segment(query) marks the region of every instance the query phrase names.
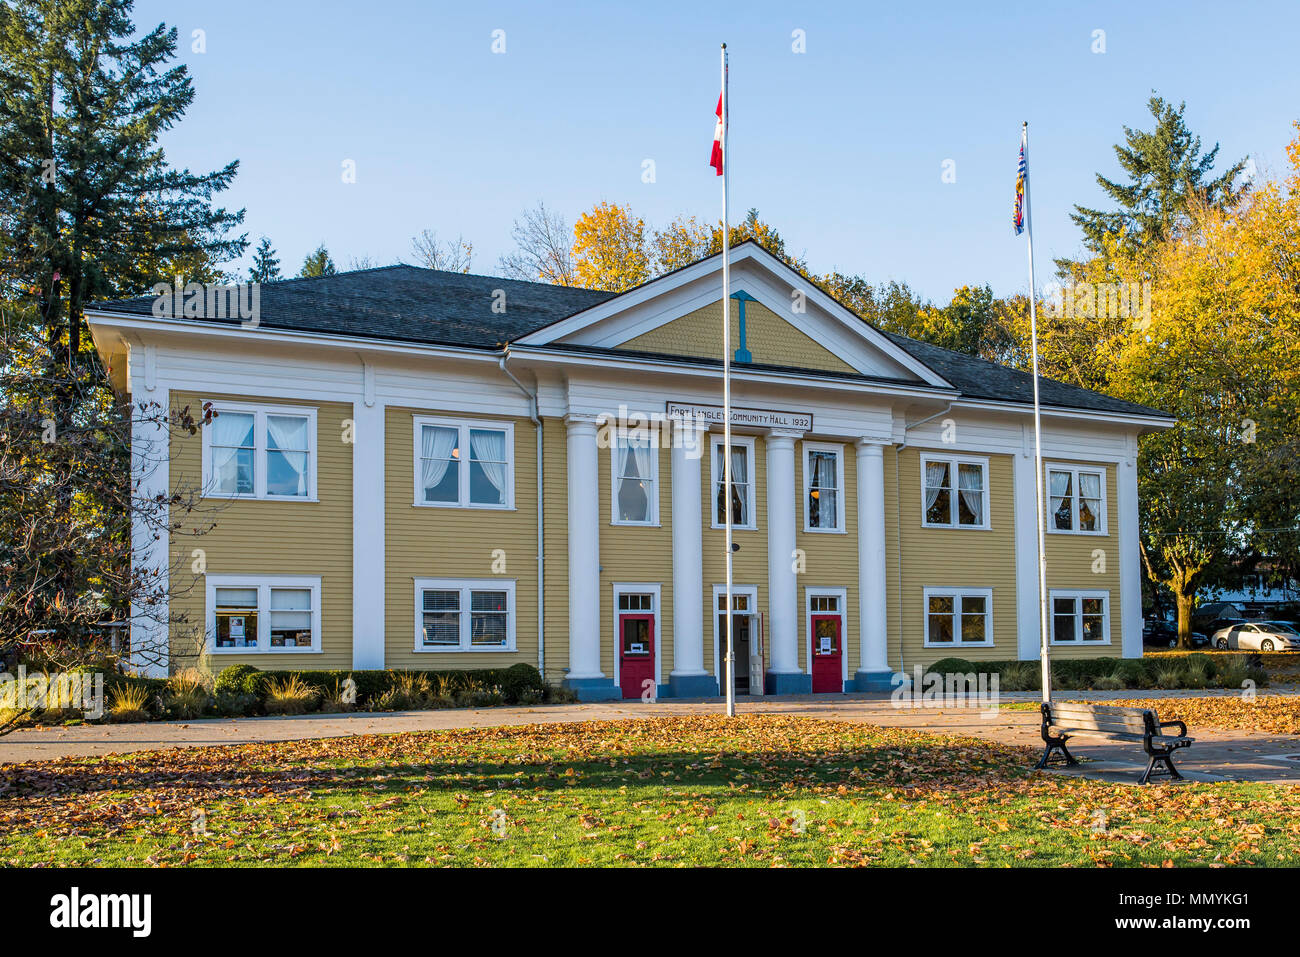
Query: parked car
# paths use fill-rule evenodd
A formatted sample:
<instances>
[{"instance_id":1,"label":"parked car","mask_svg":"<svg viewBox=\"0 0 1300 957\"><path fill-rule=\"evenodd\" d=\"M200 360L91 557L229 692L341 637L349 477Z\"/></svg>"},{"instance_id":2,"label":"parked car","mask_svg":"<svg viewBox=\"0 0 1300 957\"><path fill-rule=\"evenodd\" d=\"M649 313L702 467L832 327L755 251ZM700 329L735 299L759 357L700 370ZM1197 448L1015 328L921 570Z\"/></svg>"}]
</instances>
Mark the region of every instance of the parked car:
<instances>
[{"instance_id":1,"label":"parked car","mask_svg":"<svg viewBox=\"0 0 1300 957\"><path fill-rule=\"evenodd\" d=\"M1290 625L1282 622L1268 622L1264 621L1233 624L1216 632L1213 639L1216 647L1222 650L1237 649L1254 650L1266 652L1300 650L1300 633Z\"/></svg>"},{"instance_id":2,"label":"parked car","mask_svg":"<svg viewBox=\"0 0 1300 957\"><path fill-rule=\"evenodd\" d=\"M1144 619L1143 640L1145 645L1173 648L1178 647L1178 631L1177 624L1163 619ZM1203 647L1209 644L1209 637L1205 634L1198 631L1192 631L1190 637L1192 647Z\"/></svg>"}]
</instances>

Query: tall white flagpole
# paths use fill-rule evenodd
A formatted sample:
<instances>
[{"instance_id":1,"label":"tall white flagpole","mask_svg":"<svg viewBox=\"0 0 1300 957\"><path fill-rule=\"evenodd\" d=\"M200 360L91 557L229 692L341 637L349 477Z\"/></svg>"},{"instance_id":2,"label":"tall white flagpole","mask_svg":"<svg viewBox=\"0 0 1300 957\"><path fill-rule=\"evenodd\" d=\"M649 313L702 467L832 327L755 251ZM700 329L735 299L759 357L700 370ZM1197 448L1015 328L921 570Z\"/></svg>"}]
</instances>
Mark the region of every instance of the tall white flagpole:
<instances>
[{"instance_id":1,"label":"tall white flagpole","mask_svg":"<svg viewBox=\"0 0 1300 957\"><path fill-rule=\"evenodd\" d=\"M1024 199L1030 288L1029 297L1031 320L1031 342L1035 443L1035 461L1039 580L1042 701L1051 702L1050 640L1046 555L1045 546L1045 477L1043 464L1036 317L1036 290L1034 276L1031 209L1030 202L1031 177L1029 163L1027 120L1022 124L1022 146L1024 153Z\"/></svg>"},{"instance_id":2,"label":"tall white flagpole","mask_svg":"<svg viewBox=\"0 0 1300 957\"><path fill-rule=\"evenodd\" d=\"M728 143L728 59L726 43L721 44L722 115L722 179L723 207L722 230L722 313L723 335L724 486L726 589L726 649L725 676L726 714L730 717L735 716L735 697L733 627L733 555L732 466L730 404L730 359L729 225L727 187L730 165Z\"/></svg>"}]
</instances>

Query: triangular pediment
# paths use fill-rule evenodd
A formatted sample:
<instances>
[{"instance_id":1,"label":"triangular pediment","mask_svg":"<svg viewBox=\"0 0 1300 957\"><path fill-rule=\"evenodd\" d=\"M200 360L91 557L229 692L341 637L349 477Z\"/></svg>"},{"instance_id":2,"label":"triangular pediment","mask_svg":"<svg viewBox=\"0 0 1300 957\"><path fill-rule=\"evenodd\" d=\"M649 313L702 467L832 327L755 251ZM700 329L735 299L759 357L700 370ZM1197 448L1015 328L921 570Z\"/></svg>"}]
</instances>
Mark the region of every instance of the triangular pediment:
<instances>
[{"instance_id":1,"label":"triangular pediment","mask_svg":"<svg viewBox=\"0 0 1300 957\"><path fill-rule=\"evenodd\" d=\"M731 251L730 267L732 362L842 375L865 375L943 387L947 385L939 375L756 244L747 242ZM659 278L519 339L521 345L570 345L685 358L722 359L723 349L721 318L721 255L716 255ZM740 299L744 300L743 336Z\"/></svg>"}]
</instances>

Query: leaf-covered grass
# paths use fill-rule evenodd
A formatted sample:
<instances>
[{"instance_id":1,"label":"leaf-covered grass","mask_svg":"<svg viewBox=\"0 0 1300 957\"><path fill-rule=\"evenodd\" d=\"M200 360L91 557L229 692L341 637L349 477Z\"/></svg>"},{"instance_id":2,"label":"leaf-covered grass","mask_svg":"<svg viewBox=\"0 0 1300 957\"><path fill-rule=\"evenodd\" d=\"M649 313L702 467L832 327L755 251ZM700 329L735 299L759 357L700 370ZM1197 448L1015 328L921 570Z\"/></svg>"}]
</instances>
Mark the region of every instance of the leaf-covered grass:
<instances>
[{"instance_id":1,"label":"leaf-covered grass","mask_svg":"<svg viewBox=\"0 0 1300 957\"><path fill-rule=\"evenodd\" d=\"M1162 720L1183 720L1188 726L1190 735L1194 737L1198 730L1241 730L1270 734L1300 735L1300 695L1259 695L1253 698L1244 698L1240 695L1210 695L1190 697L1176 696L1151 699L1123 699L1105 702L1117 705L1155 709Z\"/></svg>"},{"instance_id":2,"label":"leaf-covered grass","mask_svg":"<svg viewBox=\"0 0 1300 957\"><path fill-rule=\"evenodd\" d=\"M865 865L940 866L1289 864L1300 854L1300 804L1296 788L1259 785L1116 786L1029 771L1036 750L813 719L766 715L737 718L697 717L465 730L166 751L8 766L0 772L0 862L9 865L627 865Z\"/></svg>"}]
</instances>

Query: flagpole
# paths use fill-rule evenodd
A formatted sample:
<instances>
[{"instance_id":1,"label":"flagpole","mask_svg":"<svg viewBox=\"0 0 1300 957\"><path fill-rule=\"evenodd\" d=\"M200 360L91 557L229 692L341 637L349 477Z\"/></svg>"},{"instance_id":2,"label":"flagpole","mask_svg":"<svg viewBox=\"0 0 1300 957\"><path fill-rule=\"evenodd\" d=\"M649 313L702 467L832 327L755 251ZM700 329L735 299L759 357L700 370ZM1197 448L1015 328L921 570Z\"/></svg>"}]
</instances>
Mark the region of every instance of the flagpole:
<instances>
[{"instance_id":1,"label":"flagpole","mask_svg":"<svg viewBox=\"0 0 1300 957\"><path fill-rule=\"evenodd\" d=\"M1028 159L1028 125L1026 120L1022 126L1022 142L1025 168L1024 179L1025 228L1027 239L1029 278L1029 299L1031 318L1031 360L1032 364L1035 446L1036 508L1038 547L1042 700L1045 704L1051 702L1051 683L1048 598L1045 541L1045 507L1044 496L1045 476L1043 463L1036 318L1036 291L1034 274L1030 194L1031 186Z\"/></svg>"},{"instance_id":2,"label":"flagpole","mask_svg":"<svg viewBox=\"0 0 1300 957\"><path fill-rule=\"evenodd\" d=\"M726 568L726 644L725 677L726 713L729 718L735 715L734 647L733 642L733 560L732 467L730 402L730 347L729 230L727 184L730 168L727 145L728 135L728 58L725 42L721 46L722 116L722 285L724 456L724 493Z\"/></svg>"}]
</instances>

